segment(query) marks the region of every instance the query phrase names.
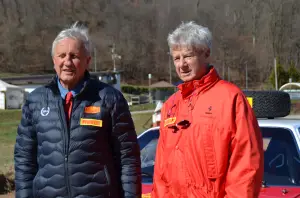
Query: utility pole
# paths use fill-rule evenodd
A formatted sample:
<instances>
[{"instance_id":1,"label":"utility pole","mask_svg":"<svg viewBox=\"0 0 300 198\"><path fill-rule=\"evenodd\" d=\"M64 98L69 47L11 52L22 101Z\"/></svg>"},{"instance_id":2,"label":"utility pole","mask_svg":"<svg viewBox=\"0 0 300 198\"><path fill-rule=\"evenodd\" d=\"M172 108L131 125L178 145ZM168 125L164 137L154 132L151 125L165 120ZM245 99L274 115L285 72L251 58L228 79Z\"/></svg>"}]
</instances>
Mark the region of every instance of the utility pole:
<instances>
[{"instance_id":1,"label":"utility pole","mask_svg":"<svg viewBox=\"0 0 300 198\"><path fill-rule=\"evenodd\" d=\"M246 90L248 90L248 62L246 62Z\"/></svg>"},{"instance_id":2,"label":"utility pole","mask_svg":"<svg viewBox=\"0 0 300 198\"><path fill-rule=\"evenodd\" d=\"M96 72L97 68L97 58L96 53L96 49L94 46L94 72Z\"/></svg>"},{"instance_id":3,"label":"utility pole","mask_svg":"<svg viewBox=\"0 0 300 198\"><path fill-rule=\"evenodd\" d=\"M222 77L224 81L225 79L225 63L223 61L222 68Z\"/></svg>"},{"instance_id":4,"label":"utility pole","mask_svg":"<svg viewBox=\"0 0 300 198\"><path fill-rule=\"evenodd\" d=\"M222 53L223 51L222 55L223 53L222 69L222 77L224 81L225 79L225 71L226 67L225 56L225 48L223 42L223 36L221 36L222 41L221 45L222 43Z\"/></svg>"},{"instance_id":5,"label":"utility pole","mask_svg":"<svg viewBox=\"0 0 300 198\"><path fill-rule=\"evenodd\" d=\"M115 60L117 59L121 59L121 56L115 53L115 44L113 44L113 46L111 50L113 63L113 71L116 71L116 65Z\"/></svg>"},{"instance_id":6,"label":"utility pole","mask_svg":"<svg viewBox=\"0 0 300 198\"><path fill-rule=\"evenodd\" d=\"M151 90L151 80L152 76L150 72L148 75L148 78L149 82L147 83L149 83L148 87L149 85L148 90L149 94L148 92L149 96L148 95L149 99L149 103L152 103Z\"/></svg>"},{"instance_id":7,"label":"utility pole","mask_svg":"<svg viewBox=\"0 0 300 198\"><path fill-rule=\"evenodd\" d=\"M230 81L230 67L228 65L227 70L228 68L228 74L227 75L228 79L226 80Z\"/></svg>"},{"instance_id":8,"label":"utility pole","mask_svg":"<svg viewBox=\"0 0 300 198\"><path fill-rule=\"evenodd\" d=\"M277 71L277 65L276 56L274 59L274 66L275 80L275 87L277 91L278 89L278 84Z\"/></svg>"},{"instance_id":9,"label":"utility pole","mask_svg":"<svg viewBox=\"0 0 300 198\"><path fill-rule=\"evenodd\" d=\"M253 48L255 48L256 38L254 34L253 33L252 40L252 44Z\"/></svg>"},{"instance_id":10,"label":"utility pole","mask_svg":"<svg viewBox=\"0 0 300 198\"><path fill-rule=\"evenodd\" d=\"M171 60L171 56L170 52L166 53L169 55L169 83L172 84L172 69Z\"/></svg>"}]
</instances>

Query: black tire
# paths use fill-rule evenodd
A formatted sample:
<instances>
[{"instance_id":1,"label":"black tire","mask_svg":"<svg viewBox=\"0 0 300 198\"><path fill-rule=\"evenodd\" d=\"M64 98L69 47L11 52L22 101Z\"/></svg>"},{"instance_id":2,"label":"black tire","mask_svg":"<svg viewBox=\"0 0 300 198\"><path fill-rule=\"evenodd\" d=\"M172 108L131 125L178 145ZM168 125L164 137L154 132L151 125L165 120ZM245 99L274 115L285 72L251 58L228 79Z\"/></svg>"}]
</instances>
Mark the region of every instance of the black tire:
<instances>
[{"instance_id":1,"label":"black tire","mask_svg":"<svg viewBox=\"0 0 300 198\"><path fill-rule=\"evenodd\" d=\"M291 102L289 94L285 92L281 91L244 91L246 97L251 97L253 101L252 107L254 110L255 114L257 118L267 118L284 117L290 114L291 104Z\"/></svg>"}]
</instances>

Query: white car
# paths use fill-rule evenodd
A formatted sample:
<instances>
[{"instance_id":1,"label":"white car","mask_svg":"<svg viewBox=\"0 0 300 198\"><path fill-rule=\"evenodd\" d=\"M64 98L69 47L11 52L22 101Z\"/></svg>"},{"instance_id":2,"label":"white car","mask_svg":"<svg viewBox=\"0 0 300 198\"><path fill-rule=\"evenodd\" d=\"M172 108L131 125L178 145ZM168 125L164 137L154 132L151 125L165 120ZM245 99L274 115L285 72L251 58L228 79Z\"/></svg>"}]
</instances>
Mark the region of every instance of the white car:
<instances>
[{"instance_id":1,"label":"white car","mask_svg":"<svg viewBox=\"0 0 300 198\"><path fill-rule=\"evenodd\" d=\"M272 108L272 116L268 116L269 118L259 118L258 121L262 133L264 145L264 180L262 184L262 190L260 194L260 198L270 198L281 197L292 198L300 197L300 120L286 117L284 117L284 114L289 113L290 107L286 106L287 110L281 107L276 113L276 107ZM137 137L138 139L141 150L143 192L143 197L149 197L152 188L155 159L156 148L159 135L159 127L154 127L145 131ZM264 108L260 108L260 115L268 113ZM272 106L277 106L274 104L270 104ZM261 100L261 103L266 101Z\"/></svg>"}]
</instances>

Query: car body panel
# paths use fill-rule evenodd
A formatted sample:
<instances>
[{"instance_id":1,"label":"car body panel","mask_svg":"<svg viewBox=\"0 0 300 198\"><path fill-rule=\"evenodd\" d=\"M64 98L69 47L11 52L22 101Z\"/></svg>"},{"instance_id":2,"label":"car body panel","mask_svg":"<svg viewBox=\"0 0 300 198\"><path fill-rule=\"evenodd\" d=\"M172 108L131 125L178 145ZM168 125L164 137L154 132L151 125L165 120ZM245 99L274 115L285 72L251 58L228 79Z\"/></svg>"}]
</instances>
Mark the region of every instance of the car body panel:
<instances>
[{"instance_id":1,"label":"car body panel","mask_svg":"<svg viewBox=\"0 0 300 198\"><path fill-rule=\"evenodd\" d=\"M274 186L270 187L262 188L261 191L259 198L276 198L280 197L291 198L300 198L300 188L298 187L277 187ZM286 191L285 192L285 193L282 192Z\"/></svg>"},{"instance_id":2,"label":"car body panel","mask_svg":"<svg viewBox=\"0 0 300 198\"><path fill-rule=\"evenodd\" d=\"M261 191L259 198L276 198L280 197L291 198L300 198L300 192L299 187L294 188L292 187L285 187L287 188L281 187L265 187L267 188L262 188ZM147 184L143 183L142 190L143 193L142 198L151 198L152 184ZM286 193L285 194L282 192L286 191Z\"/></svg>"}]
</instances>

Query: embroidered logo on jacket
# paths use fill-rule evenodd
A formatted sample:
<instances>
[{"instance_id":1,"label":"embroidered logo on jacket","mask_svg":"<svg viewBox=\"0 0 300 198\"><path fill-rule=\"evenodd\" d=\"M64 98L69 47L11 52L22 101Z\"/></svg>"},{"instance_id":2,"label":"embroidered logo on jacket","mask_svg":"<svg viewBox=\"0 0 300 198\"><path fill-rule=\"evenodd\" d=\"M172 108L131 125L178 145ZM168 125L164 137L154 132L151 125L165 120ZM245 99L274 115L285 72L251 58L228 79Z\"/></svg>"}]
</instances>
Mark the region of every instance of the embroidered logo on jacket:
<instances>
[{"instance_id":1,"label":"embroidered logo on jacket","mask_svg":"<svg viewBox=\"0 0 300 198\"><path fill-rule=\"evenodd\" d=\"M169 125L174 124L176 120L176 117L172 117L167 119L164 121L164 127L165 127Z\"/></svg>"},{"instance_id":2,"label":"embroidered logo on jacket","mask_svg":"<svg viewBox=\"0 0 300 198\"><path fill-rule=\"evenodd\" d=\"M85 107L84 112L86 113L93 114L100 113L100 107L94 106L87 106L89 107Z\"/></svg>"},{"instance_id":3,"label":"embroidered logo on jacket","mask_svg":"<svg viewBox=\"0 0 300 198\"><path fill-rule=\"evenodd\" d=\"M93 119L81 118L80 121L80 125L89 126L93 126L102 127L102 120Z\"/></svg>"},{"instance_id":4,"label":"embroidered logo on jacket","mask_svg":"<svg viewBox=\"0 0 300 198\"><path fill-rule=\"evenodd\" d=\"M41 112L40 112L42 116L47 116L50 112L50 107L45 108L44 106L41 110Z\"/></svg>"},{"instance_id":5,"label":"embroidered logo on jacket","mask_svg":"<svg viewBox=\"0 0 300 198\"><path fill-rule=\"evenodd\" d=\"M210 106L206 109L208 110L204 113L207 114L212 114L212 106Z\"/></svg>"}]
</instances>

